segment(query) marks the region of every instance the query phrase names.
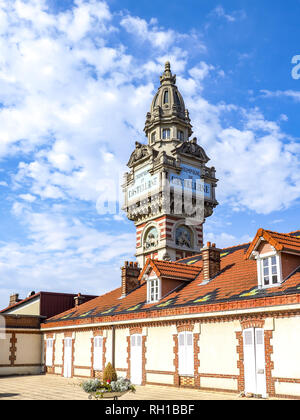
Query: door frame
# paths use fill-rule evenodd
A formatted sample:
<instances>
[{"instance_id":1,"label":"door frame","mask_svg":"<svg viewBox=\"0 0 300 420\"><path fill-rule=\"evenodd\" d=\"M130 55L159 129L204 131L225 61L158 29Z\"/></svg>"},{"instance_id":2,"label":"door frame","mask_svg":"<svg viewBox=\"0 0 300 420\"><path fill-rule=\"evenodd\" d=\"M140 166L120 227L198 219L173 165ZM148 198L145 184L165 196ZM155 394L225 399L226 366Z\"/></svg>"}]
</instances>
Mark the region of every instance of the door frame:
<instances>
[{"instance_id":1,"label":"door frame","mask_svg":"<svg viewBox=\"0 0 300 420\"><path fill-rule=\"evenodd\" d=\"M265 399L267 396L267 391L266 358L265 349L266 349L264 329L260 327L248 327L243 330L243 341L244 373L244 393L251 393L255 395L260 395ZM258 343L258 333L261 333L260 341L262 337L262 342ZM251 334L251 343L245 343L249 339ZM250 389L247 388L250 382Z\"/></svg>"},{"instance_id":2,"label":"door frame","mask_svg":"<svg viewBox=\"0 0 300 420\"><path fill-rule=\"evenodd\" d=\"M143 383L143 373L144 369L143 356L143 350L144 352L143 345L143 335L140 333L135 333L131 335L130 336L130 369L129 373L131 382L136 385L142 385ZM134 362L132 356L133 356L132 345L133 338L135 341L138 336L140 339L140 363L139 361L140 369L140 374L138 375L140 378L140 383L134 383L132 380L133 374L132 376L133 366L137 366L132 362Z\"/></svg>"},{"instance_id":3,"label":"door frame","mask_svg":"<svg viewBox=\"0 0 300 420\"><path fill-rule=\"evenodd\" d=\"M74 339L71 337L65 337L63 341L63 363L62 376L66 378L69 378L73 377L73 355ZM70 361L69 359L70 365L70 376L65 376L66 368L67 367L66 362L67 364L66 355L66 343L67 341L71 343L70 348Z\"/></svg>"}]
</instances>

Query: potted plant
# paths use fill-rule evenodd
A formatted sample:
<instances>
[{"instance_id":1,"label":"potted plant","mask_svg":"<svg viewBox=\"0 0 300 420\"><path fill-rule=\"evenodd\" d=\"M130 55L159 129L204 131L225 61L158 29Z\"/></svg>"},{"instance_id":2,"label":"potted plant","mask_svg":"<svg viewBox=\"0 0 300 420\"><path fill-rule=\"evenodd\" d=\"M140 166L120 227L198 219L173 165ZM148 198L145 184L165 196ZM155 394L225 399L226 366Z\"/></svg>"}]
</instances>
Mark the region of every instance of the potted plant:
<instances>
[{"instance_id":1,"label":"potted plant","mask_svg":"<svg viewBox=\"0 0 300 420\"><path fill-rule=\"evenodd\" d=\"M89 393L89 399L93 399L112 398L116 400L121 396L128 392L135 392L135 388L128 379L122 377L118 378L114 369L110 363L106 367L103 374L103 380L95 379L88 380L83 382L81 386L85 392Z\"/></svg>"}]
</instances>

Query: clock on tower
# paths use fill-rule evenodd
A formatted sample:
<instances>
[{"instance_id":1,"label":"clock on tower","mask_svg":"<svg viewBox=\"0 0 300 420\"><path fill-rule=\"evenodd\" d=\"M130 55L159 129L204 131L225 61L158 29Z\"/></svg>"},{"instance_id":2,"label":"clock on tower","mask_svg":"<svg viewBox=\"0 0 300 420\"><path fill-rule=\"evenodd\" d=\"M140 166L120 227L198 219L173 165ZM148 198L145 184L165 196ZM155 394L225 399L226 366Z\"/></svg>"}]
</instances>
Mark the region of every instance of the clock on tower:
<instances>
[{"instance_id":1,"label":"clock on tower","mask_svg":"<svg viewBox=\"0 0 300 420\"><path fill-rule=\"evenodd\" d=\"M215 167L210 168L206 166L209 160L203 148L197 144L197 138L191 138L193 133L189 113L185 106L183 99L176 85L176 76L171 73L170 62L166 62L164 74L160 77L160 86L152 101L151 110L147 113L144 131L148 140L147 144L136 142L136 146L129 160L128 165L130 172L126 173L123 188L125 197L123 210L127 212L127 217L136 224L136 255L139 265L143 267L147 258L161 259L173 261L198 254L203 245L203 224L206 218L212 215L214 209L218 204L215 197L215 189L218 181L215 176Z\"/></svg>"}]
</instances>

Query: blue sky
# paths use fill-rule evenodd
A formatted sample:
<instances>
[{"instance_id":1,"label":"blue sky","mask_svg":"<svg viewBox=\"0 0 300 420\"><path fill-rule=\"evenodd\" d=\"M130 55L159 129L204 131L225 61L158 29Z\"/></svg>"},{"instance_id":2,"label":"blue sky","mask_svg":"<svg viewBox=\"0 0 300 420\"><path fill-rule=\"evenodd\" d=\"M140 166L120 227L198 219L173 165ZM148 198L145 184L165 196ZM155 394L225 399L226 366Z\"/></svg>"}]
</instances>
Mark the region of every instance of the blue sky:
<instances>
[{"instance_id":1,"label":"blue sky","mask_svg":"<svg viewBox=\"0 0 300 420\"><path fill-rule=\"evenodd\" d=\"M120 267L123 261L132 259L135 251L135 228L122 214L108 215L99 214L99 202L106 197L105 185L110 185L110 195L120 193L119 186L135 141L145 141L143 130L145 118L166 60L170 61L191 117L195 135L216 168L219 181L217 196L220 204L211 218L205 223L205 240L212 240L222 247L250 241L260 227L286 232L299 229L300 173L299 169L300 135L299 107L300 103L300 79L292 78L292 58L300 54L300 29L299 25L300 1L292 0L285 4L278 0L270 2L254 0L222 1L187 0L170 2L135 0L80 1L32 0L0 0L0 192L1 196L0 271L0 307L5 306L11 293L19 292L22 298L32 290L49 290L100 294L120 284Z\"/></svg>"}]
</instances>

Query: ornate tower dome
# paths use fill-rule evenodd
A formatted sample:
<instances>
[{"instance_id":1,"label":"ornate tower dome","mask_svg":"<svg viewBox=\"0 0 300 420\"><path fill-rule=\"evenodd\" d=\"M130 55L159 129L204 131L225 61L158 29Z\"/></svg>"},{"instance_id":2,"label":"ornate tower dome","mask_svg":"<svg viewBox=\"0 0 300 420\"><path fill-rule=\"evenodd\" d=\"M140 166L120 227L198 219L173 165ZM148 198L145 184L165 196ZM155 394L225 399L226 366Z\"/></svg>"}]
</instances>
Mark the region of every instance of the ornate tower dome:
<instances>
[{"instance_id":1,"label":"ornate tower dome","mask_svg":"<svg viewBox=\"0 0 300 420\"><path fill-rule=\"evenodd\" d=\"M170 143L174 146L181 142L187 141L192 134L192 127L188 111L185 107L183 99L176 85L176 75L172 74L169 61L165 65L165 70L163 74L160 78L160 86L152 102L150 112L147 113L144 131L148 139L148 144L152 146L161 146L162 144Z\"/></svg>"}]
</instances>

